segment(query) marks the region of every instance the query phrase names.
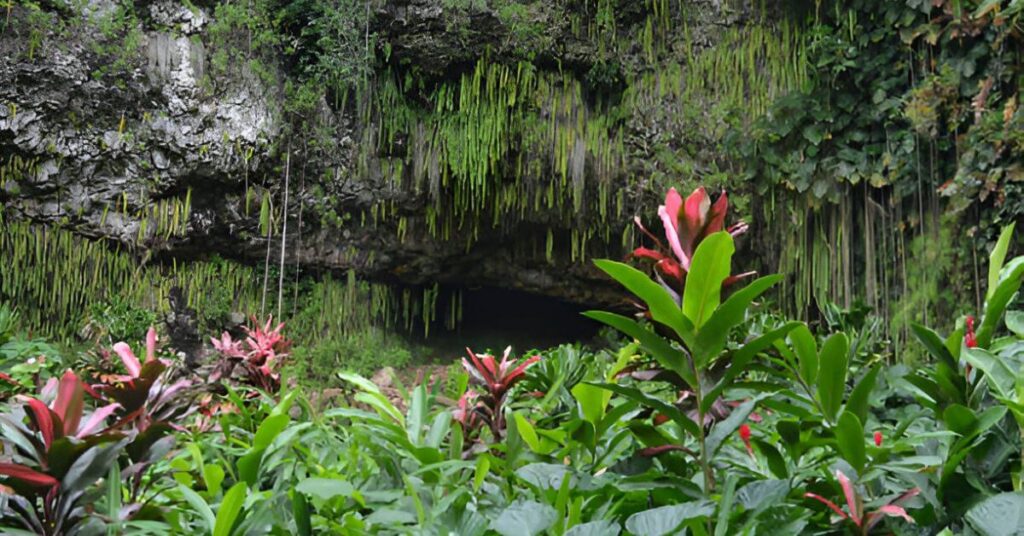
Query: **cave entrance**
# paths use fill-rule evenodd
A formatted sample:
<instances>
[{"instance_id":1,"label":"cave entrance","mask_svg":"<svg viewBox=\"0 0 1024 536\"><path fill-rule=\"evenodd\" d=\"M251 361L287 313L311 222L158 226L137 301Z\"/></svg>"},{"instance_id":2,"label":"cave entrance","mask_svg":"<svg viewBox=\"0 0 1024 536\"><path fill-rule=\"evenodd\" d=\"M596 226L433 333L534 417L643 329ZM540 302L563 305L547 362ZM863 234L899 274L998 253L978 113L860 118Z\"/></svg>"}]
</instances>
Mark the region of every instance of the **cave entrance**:
<instances>
[{"instance_id":1,"label":"cave entrance","mask_svg":"<svg viewBox=\"0 0 1024 536\"><path fill-rule=\"evenodd\" d=\"M462 303L461 321L454 330L446 329L442 318L431 325L428 338L419 337L418 343L424 347L431 361L443 362L464 355L466 346L481 354L489 349L498 354L511 344L515 357L533 349L544 349L566 343L588 343L597 337L600 324L581 315L587 308L554 298L518 291L489 287L461 289Z\"/></svg>"}]
</instances>

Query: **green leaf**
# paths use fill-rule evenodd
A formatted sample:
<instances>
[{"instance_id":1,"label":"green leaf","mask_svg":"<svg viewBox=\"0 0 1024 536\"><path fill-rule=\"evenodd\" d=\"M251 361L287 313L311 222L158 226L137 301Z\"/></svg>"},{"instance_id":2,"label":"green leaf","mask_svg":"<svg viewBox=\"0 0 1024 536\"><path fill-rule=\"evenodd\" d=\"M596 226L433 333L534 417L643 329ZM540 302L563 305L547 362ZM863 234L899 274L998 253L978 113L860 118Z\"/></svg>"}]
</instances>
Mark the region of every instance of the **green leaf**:
<instances>
[{"instance_id":1,"label":"green leaf","mask_svg":"<svg viewBox=\"0 0 1024 536\"><path fill-rule=\"evenodd\" d=\"M595 265L617 281L645 302L650 311L653 320L672 328L689 346L694 336L694 328L690 321L684 316L674 298L659 284L652 280L644 273L626 264L608 260L595 260Z\"/></svg>"},{"instance_id":2,"label":"green leaf","mask_svg":"<svg viewBox=\"0 0 1024 536\"><path fill-rule=\"evenodd\" d=\"M970 435L977 423L977 419L973 412L968 408L959 404L952 404L947 407L943 413L943 419L949 429L954 432L962 436Z\"/></svg>"},{"instance_id":3,"label":"green leaf","mask_svg":"<svg viewBox=\"0 0 1024 536\"><path fill-rule=\"evenodd\" d=\"M345 480L330 478L308 478L301 481L295 488L297 492L316 498L323 501L328 501L338 497L353 498L359 493L352 484Z\"/></svg>"},{"instance_id":4,"label":"green leaf","mask_svg":"<svg viewBox=\"0 0 1024 536\"><path fill-rule=\"evenodd\" d=\"M817 385L817 395L827 420L834 423L844 396L847 373L849 344L846 335L840 332L832 335L825 341L820 352L819 375Z\"/></svg>"},{"instance_id":5,"label":"green leaf","mask_svg":"<svg viewBox=\"0 0 1024 536\"><path fill-rule=\"evenodd\" d=\"M734 511L733 507L735 496L735 490L737 479L737 474L731 473L726 476L725 486L722 493L722 497L717 506L718 512L715 528L714 536L724 536L728 535L730 517Z\"/></svg>"},{"instance_id":6,"label":"green leaf","mask_svg":"<svg viewBox=\"0 0 1024 536\"><path fill-rule=\"evenodd\" d=\"M1015 398L1015 392L1016 372L999 356L993 354L982 348L966 348L962 355L967 362L977 369L982 371L992 391L1004 398Z\"/></svg>"},{"instance_id":7,"label":"green leaf","mask_svg":"<svg viewBox=\"0 0 1024 536\"><path fill-rule=\"evenodd\" d=\"M977 332L977 343L979 347L985 348L989 347L991 340L1007 306L1024 281L1024 257L1017 257L1007 265L1002 278L987 299L983 318Z\"/></svg>"},{"instance_id":8,"label":"green leaf","mask_svg":"<svg viewBox=\"0 0 1024 536\"><path fill-rule=\"evenodd\" d=\"M248 489L244 482L238 482L227 491L219 507L216 517L213 532L213 536L230 536L236 523L239 519Z\"/></svg>"},{"instance_id":9,"label":"green leaf","mask_svg":"<svg viewBox=\"0 0 1024 536\"><path fill-rule=\"evenodd\" d=\"M516 476L528 483L542 490L548 490L559 489L563 484L567 476L572 479L571 468L563 464L541 463L532 463L522 467L515 471Z\"/></svg>"},{"instance_id":10,"label":"green leaf","mask_svg":"<svg viewBox=\"0 0 1024 536\"><path fill-rule=\"evenodd\" d=\"M474 492L478 491L483 483L489 471L491 463L489 456L480 456L477 461L474 472L473 487Z\"/></svg>"},{"instance_id":11,"label":"green leaf","mask_svg":"<svg viewBox=\"0 0 1024 536\"><path fill-rule=\"evenodd\" d=\"M667 369L677 373L692 388L696 387L695 375L685 362L682 350L676 349L665 339L631 319L617 314L600 311L590 311L583 314L584 316L606 324L639 341L644 350L651 354L659 364Z\"/></svg>"},{"instance_id":12,"label":"green leaf","mask_svg":"<svg viewBox=\"0 0 1024 536\"><path fill-rule=\"evenodd\" d=\"M580 383L571 388L571 393L579 404L582 413L585 420L597 427L604 417L606 408L611 396L611 392L589 384L584 383Z\"/></svg>"},{"instance_id":13,"label":"green leaf","mask_svg":"<svg viewBox=\"0 0 1024 536\"><path fill-rule=\"evenodd\" d=\"M737 494L737 501L747 510L760 511L776 505L788 495L790 488L788 481L784 480L757 480L747 484L740 489Z\"/></svg>"},{"instance_id":14,"label":"green leaf","mask_svg":"<svg viewBox=\"0 0 1024 536\"><path fill-rule=\"evenodd\" d=\"M312 522L308 502L303 494L296 492L291 493L292 513L296 523L296 531L299 536L312 536Z\"/></svg>"},{"instance_id":15,"label":"green leaf","mask_svg":"<svg viewBox=\"0 0 1024 536\"><path fill-rule=\"evenodd\" d=\"M934 331L929 328L917 323L911 323L911 330L915 336L925 347L933 357L941 361L956 369L957 365L956 360L939 335Z\"/></svg>"},{"instance_id":16,"label":"green leaf","mask_svg":"<svg viewBox=\"0 0 1024 536\"><path fill-rule=\"evenodd\" d=\"M772 474L781 479L789 478L788 468L784 459L779 451L771 444L765 441L754 439L753 443L766 459L768 467Z\"/></svg>"},{"instance_id":17,"label":"green leaf","mask_svg":"<svg viewBox=\"0 0 1024 536\"><path fill-rule=\"evenodd\" d=\"M581 524L570 528L564 533L564 536L618 536L621 532L621 527L611 521L605 520L600 520Z\"/></svg>"},{"instance_id":18,"label":"green leaf","mask_svg":"<svg viewBox=\"0 0 1024 536\"><path fill-rule=\"evenodd\" d=\"M535 453L542 453L541 445L533 426L521 413L517 412L513 414L517 430L520 436L530 449Z\"/></svg>"},{"instance_id":19,"label":"green leaf","mask_svg":"<svg viewBox=\"0 0 1024 536\"><path fill-rule=\"evenodd\" d=\"M216 519L213 511L204 499L191 489L183 485L179 484L177 489L182 495L186 502L190 505L192 509L203 521L206 527L206 533L212 533L216 522Z\"/></svg>"},{"instance_id":20,"label":"green leaf","mask_svg":"<svg viewBox=\"0 0 1024 536\"><path fill-rule=\"evenodd\" d=\"M1024 338L1024 311L1011 311L1006 313L1006 317L1005 320L1007 328L1019 338Z\"/></svg>"},{"instance_id":21,"label":"green leaf","mask_svg":"<svg viewBox=\"0 0 1024 536\"><path fill-rule=\"evenodd\" d=\"M775 284L783 278L777 274L758 278L743 288L733 293L721 306L717 308L698 333L694 354L698 367L702 367L707 362L722 352L728 339L729 332L743 321L750 304Z\"/></svg>"},{"instance_id":22,"label":"green leaf","mask_svg":"<svg viewBox=\"0 0 1024 536\"><path fill-rule=\"evenodd\" d=\"M732 354L732 360L729 367L715 386L707 393L702 401L703 410L707 412L716 399L722 394L743 371L747 370L747 366L758 353L772 346L775 341L783 337L801 323L795 322L789 322L783 326L762 335L754 340L747 343L741 348Z\"/></svg>"},{"instance_id":23,"label":"green leaf","mask_svg":"<svg viewBox=\"0 0 1024 536\"><path fill-rule=\"evenodd\" d=\"M834 429L838 449L844 459L851 464L858 473L862 471L866 462L864 430L860 421L851 411L844 411Z\"/></svg>"},{"instance_id":24,"label":"green leaf","mask_svg":"<svg viewBox=\"0 0 1024 536\"><path fill-rule=\"evenodd\" d=\"M814 337L806 324L802 322L792 330L789 335L790 342L796 354L798 361L799 373L804 381L809 385L814 385L817 379L818 371L818 359L817 345Z\"/></svg>"},{"instance_id":25,"label":"green leaf","mask_svg":"<svg viewBox=\"0 0 1024 536\"><path fill-rule=\"evenodd\" d=\"M722 284L730 273L732 256L735 250L733 239L729 233L722 231L708 236L699 244L694 254L686 280L683 298L683 313L690 321L698 332L712 315L720 302Z\"/></svg>"},{"instance_id":26,"label":"green leaf","mask_svg":"<svg viewBox=\"0 0 1024 536\"><path fill-rule=\"evenodd\" d=\"M732 411L727 418L716 423L707 437L705 445L709 458L713 458L724 443L726 439L736 433L737 429L744 423L755 408L756 403L770 395L762 393L746 401Z\"/></svg>"},{"instance_id":27,"label":"green leaf","mask_svg":"<svg viewBox=\"0 0 1024 536\"><path fill-rule=\"evenodd\" d=\"M286 428L290 421L290 417L286 414L268 416L259 426L253 440L252 450L267 448L280 433Z\"/></svg>"},{"instance_id":28,"label":"green leaf","mask_svg":"<svg viewBox=\"0 0 1024 536\"><path fill-rule=\"evenodd\" d=\"M661 536L679 533L678 529L685 522L691 520L709 516L714 513L714 504L710 501L696 501L675 505L658 507L634 514L627 519L625 526L626 530L636 536Z\"/></svg>"},{"instance_id":29,"label":"green leaf","mask_svg":"<svg viewBox=\"0 0 1024 536\"><path fill-rule=\"evenodd\" d=\"M990 497L974 506L966 513L965 518L970 525L980 534L986 536L1014 536L1024 533L1024 494L1017 492L1005 492Z\"/></svg>"},{"instance_id":30,"label":"green leaf","mask_svg":"<svg viewBox=\"0 0 1024 536\"><path fill-rule=\"evenodd\" d=\"M699 430L695 422L689 418L675 406L645 393L637 389L608 383L590 383L600 388L609 390L645 406L654 408L671 419L676 423L685 431L695 437L699 436Z\"/></svg>"},{"instance_id":31,"label":"green leaf","mask_svg":"<svg viewBox=\"0 0 1024 536\"><path fill-rule=\"evenodd\" d=\"M847 401L846 410L857 416L858 420L862 423L866 422L868 414L870 402L870 395L875 386L878 374L880 370L880 365L876 365L863 377L853 390Z\"/></svg>"},{"instance_id":32,"label":"green leaf","mask_svg":"<svg viewBox=\"0 0 1024 536\"><path fill-rule=\"evenodd\" d=\"M1003 228L995 246L989 256L988 285L986 295L986 301L990 300L999 282L1000 277L1000 273L1004 265L1009 246L1015 226L1015 222Z\"/></svg>"},{"instance_id":33,"label":"green leaf","mask_svg":"<svg viewBox=\"0 0 1024 536\"><path fill-rule=\"evenodd\" d=\"M510 505L496 518L490 523L490 528L503 536L534 536L542 533L553 524L557 517L557 513L550 506L534 501L519 501Z\"/></svg>"}]
</instances>

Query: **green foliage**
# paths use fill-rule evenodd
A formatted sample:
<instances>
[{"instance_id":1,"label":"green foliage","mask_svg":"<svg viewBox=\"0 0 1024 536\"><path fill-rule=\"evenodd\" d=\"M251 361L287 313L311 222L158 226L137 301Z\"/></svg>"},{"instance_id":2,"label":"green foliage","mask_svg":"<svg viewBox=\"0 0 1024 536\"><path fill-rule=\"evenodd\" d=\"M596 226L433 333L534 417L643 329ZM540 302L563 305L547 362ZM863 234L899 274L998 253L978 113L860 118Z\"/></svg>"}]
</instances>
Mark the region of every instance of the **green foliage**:
<instances>
[{"instance_id":1,"label":"green foliage","mask_svg":"<svg viewBox=\"0 0 1024 536\"><path fill-rule=\"evenodd\" d=\"M411 353L408 347L399 336L388 333L381 328L369 327L364 331L337 335L327 339L322 339L308 346L298 346L293 353L293 365L288 370L287 376L294 378L302 384L314 387L332 386L336 384L335 378L339 371L350 371L361 374L370 375L385 367L401 368L411 363Z\"/></svg>"}]
</instances>

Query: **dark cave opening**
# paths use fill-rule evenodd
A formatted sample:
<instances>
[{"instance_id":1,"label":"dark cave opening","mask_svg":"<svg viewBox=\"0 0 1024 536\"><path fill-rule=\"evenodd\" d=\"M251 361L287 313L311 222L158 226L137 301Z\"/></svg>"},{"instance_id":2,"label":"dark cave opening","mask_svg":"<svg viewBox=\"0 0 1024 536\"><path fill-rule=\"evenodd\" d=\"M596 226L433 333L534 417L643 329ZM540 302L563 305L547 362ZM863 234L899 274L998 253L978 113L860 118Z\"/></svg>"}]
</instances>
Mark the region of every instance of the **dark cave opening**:
<instances>
[{"instance_id":1,"label":"dark cave opening","mask_svg":"<svg viewBox=\"0 0 1024 536\"><path fill-rule=\"evenodd\" d=\"M515 357L533 349L544 349L566 343L588 343L597 337L600 324L581 315L589 308L554 298L520 291L491 287L461 288L462 312L461 322L452 331L447 328L442 313L448 305L443 299L438 299L438 319L431 323L428 336L423 337L423 329L415 330L416 342L424 347L433 359L444 360L462 356L467 346L478 353L490 350L498 354L511 344Z\"/></svg>"}]
</instances>

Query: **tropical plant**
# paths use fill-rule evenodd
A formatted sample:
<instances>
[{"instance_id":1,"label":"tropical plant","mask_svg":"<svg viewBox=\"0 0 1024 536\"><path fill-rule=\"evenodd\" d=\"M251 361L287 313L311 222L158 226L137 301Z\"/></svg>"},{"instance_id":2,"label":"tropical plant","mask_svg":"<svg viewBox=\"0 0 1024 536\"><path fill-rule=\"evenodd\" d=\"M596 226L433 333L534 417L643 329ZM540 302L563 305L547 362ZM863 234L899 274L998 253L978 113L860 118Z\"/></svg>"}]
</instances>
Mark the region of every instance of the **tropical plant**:
<instances>
[{"instance_id":1,"label":"tropical plant","mask_svg":"<svg viewBox=\"0 0 1024 536\"><path fill-rule=\"evenodd\" d=\"M724 395L757 354L788 333L795 325L789 324L762 335L736 348L728 348L729 335L732 329L745 320L747 310L754 300L780 280L779 276L761 277L723 301L722 286L730 277L732 255L735 250L732 235L724 230L703 237L690 258L683 249L675 253L688 270L682 296L675 296L673 290L657 283L630 266L612 261L595 261L600 268L645 302L651 318L658 328L668 332L669 337L663 337L651 329L629 318L612 313L591 312L586 315L616 328L637 340L666 372L652 378L682 386L692 395L696 411L694 419L674 405L650 396L638 389L606 382L600 386L654 409L674 422L687 435L697 440L694 450L677 445L700 465L703 476L703 493L710 495L714 491L716 479L713 459L728 436L735 432L752 411L759 396L741 403L727 418L718 423L712 423L708 418L713 405ZM659 211L670 227L679 228L668 209L679 210L683 206L674 200L670 193L669 200ZM720 227L724 215L724 209L709 221ZM661 436L661 444L679 444L678 440ZM693 197L697 208L703 203L698 191ZM694 222L703 224L695 230L703 229L706 220L697 218ZM695 232L684 236L688 241L699 235Z\"/></svg>"},{"instance_id":2,"label":"tropical plant","mask_svg":"<svg viewBox=\"0 0 1024 536\"><path fill-rule=\"evenodd\" d=\"M511 350L510 346L504 350L501 360L490 354L475 354L467 347L468 358L462 358L463 367L469 374L472 383L480 388L479 392L467 391L460 400L460 408L469 404L470 400L477 400L473 411L479 415L480 422L487 423L495 439L503 436L506 426L505 408L507 395L514 385L524 379L527 368L541 359L538 354L518 362L510 360ZM464 426L476 420L464 412L459 414L460 421Z\"/></svg>"}]
</instances>

